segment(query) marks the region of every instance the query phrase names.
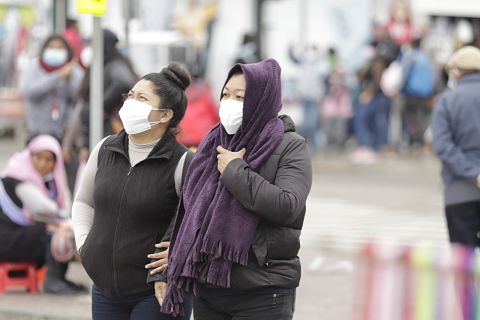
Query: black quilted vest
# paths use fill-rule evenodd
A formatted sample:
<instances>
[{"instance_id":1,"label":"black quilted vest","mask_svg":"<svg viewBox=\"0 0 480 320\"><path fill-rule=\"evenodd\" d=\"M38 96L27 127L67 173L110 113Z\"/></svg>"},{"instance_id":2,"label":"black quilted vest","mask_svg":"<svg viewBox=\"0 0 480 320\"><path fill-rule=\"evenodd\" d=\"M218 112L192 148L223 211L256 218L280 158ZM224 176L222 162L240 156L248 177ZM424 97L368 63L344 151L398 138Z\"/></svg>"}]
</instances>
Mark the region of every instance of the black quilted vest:
<instances>
[{"instance_id":1,"label":"black quilted vest","mask_svg":"<svg viewBox=\"0 0 480 320\"><path fill-rule=\"evenodd\" d=\"M131 168L128 155L128 136L124 131L106 140L99 151L98 168L95 179L94 194L94 218L93 225L81 251L81 259L84 267L98 289L107 297L124 297L132 294L153 292L152 287L146 284L147 271L144 266L151 261L146 256L154 251L154 244L162 238L175 214L176 208L179 200L175 190L174 172L178 162L187 149L175 140L175 136L169 133L162 138L145 160Z\"/></svg>"}]
</instances>

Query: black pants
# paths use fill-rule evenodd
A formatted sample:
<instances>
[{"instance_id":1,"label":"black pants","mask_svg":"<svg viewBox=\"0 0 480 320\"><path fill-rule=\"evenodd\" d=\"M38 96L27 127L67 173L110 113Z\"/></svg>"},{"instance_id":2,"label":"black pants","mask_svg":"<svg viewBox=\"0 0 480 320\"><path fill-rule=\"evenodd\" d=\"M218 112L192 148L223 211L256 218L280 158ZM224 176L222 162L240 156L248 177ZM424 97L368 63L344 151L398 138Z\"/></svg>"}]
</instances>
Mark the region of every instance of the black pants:
<instances>
[{"instance_id":1,"label":"black pants","mask_svg":"<svg viewBox=\"0 0 480 320\"><path fill-rule=\"evenodd\" d=\"M53 278L64 279L68 267L68 263L61 263L56 261L52 256L50 250L50 243L51 237L46 230L45 225L41 224L36 224L29 226L21 226L17 225L6 218L4 214L0 212L0 261L15 262L22 262L27 261L34 262L38 268L42 266L46 263L48 267L47 270L47 278Z\"/></svg>"},{"instance_id":2,"label":"black pants","mask_svg":"<svg viewBox=\"0 0 480 320\"><path fill-rule=\"evenodd\" d=\"M453 243L457 243L473 247L480 247L480 200L475 202L470 202L451 205L447 205L445 209L450 240Z\"/></svg>"},{"instance_id":3,"label":"black pants","mask_svg":"<svg viewBox=\"0 0 480 320\"><path fill-rule=\"evenodd\" d=\"M428 127L429 121L429 115L430 111L427 106L427 99L418 97L409 96L405 96L405 105L403 111L404 124L405 124L409 140L409 145L416 144L423 144L423 137L425 132Z\"/></svg>"},{"instance_id":4,"label":"black pants","mask_svg":"<svg viewBox=\"0 0 480 320\"><path fill-rule=\"evenodd\" d=\"M293 317L295 302L295 289L287 293L247 293L234 295L212 296L200 296L194 298L194 319L199 320L291 320Z\"/></svg>"},{"instance_id":5,"label":"black pants","mask_svg":"<svg viewBox=\"0 0 480 320\"><path fill-rule=\"evenodd\" d=\"M10 220L2 213L0 211L0 261L16 262L25 261L35 262L37 266L41 266L45 263L46 255L46 248L49 243L49 241L45 227L43 224L36 224L29 226L20 226L14 223Z\"/></svg>"}]
</instances>

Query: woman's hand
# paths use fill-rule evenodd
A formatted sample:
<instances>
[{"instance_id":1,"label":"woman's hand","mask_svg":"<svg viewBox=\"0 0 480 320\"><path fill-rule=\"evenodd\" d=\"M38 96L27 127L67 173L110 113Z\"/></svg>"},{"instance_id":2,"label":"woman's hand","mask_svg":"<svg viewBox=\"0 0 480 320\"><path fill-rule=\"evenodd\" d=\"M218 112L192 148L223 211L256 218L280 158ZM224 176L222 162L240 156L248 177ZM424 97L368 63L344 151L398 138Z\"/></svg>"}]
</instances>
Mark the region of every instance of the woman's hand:
<instances>
[{"instance_id":1,"label":"woman's hand","mask_svg":"<svg viewBox=\"0 0 480 320\"><path fill-rule=\"evenodd\" d=\"M68 163L71 161L71 149L66 147L62 149L62 151L63 157L65 162Z\"/></svg>"},{"instance_id":2,"label":"woman's hand","mask_svg":"<svg viewBox=\"0 0 480 320\"><path fill-rule=\"evenodd\" d=\"M156 248L164 248L165 250L161 252L153 253L146 256L151 259L156 259L156 261L154 261L146 265L145 266L146 269L154 269L150 271L150 275L153 275L161 272L165 270L168 265L168 258L169 248L170 242L162 242L155 245Z\"/></svg>"},{"instance_id":3,"label":"woman's hand","mask_svg":"<svg viewBox=\"0 0 480 320\"><path fill-rule=\"evenodd\" d=\"M72 72L75 62L72 60L66 64L61 68L58 71L60 77L66 80L69 78Z\"/></svg>"},{"instance_id":4,"label":"woman's hand","mask_svg":"<svg viewBox=\"0 0 480 320\"><path fill-rule=\"evenodd\" d=\"M79 162L87 162L87 161L89 157L89 149L84 147L83 149L82 147L79 153Z\"/></svg>"},{"instance_id":5,"label":"woman's hand","mask_svg":"<svg viewBox=\"0 0 480 320\"><path fill-rule=\"evenodd\" d=\"M221 175L227 166L232 160L237 159L243 159L244 156L246 152L246 149L244 148L237 152L233 152L226 149L221 146L217 146L217 152L219 153L217 156L218 162L217 167Z\"/></svg>"},{"instance_id":6,"label":"woman's hand","mask_svg":"<svg viewBox=\"0 0 480 320\"><path fill-rule=\"evenodd\" d=\"M372 99L373 97L369 92L365 91L363 91L360 96L359 99L360 103L364 106L368 104Z\"/></svg>"},{"instance_id":7,"label":"woman's hand","mask_svg":"<svg viewBox=\"0 0 480 320\"><path fill-rule=\"evenodd\" d=\"M161 306L165 297L167 289L167 284L164 282L160 281L156 281L154 285L155 291L155 295L160 305Z\"/></svg>"}]
</instances>

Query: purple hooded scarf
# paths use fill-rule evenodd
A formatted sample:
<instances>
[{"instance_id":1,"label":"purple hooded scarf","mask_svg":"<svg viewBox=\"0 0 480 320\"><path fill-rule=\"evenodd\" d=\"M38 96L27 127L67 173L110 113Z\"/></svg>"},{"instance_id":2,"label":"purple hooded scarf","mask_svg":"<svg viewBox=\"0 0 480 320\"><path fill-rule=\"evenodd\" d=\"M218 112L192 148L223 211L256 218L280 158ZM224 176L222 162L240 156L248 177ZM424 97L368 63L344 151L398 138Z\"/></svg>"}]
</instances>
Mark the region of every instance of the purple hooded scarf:
<instances>
[{"instance_id":1,"label":"purple hooded scarf","mask_svg":"<svg viewBox=\"0 0 480 320\"><path fill-rule=\"evenodd\" d=\"M230 287L230 279L232 263L246 265L248 261L248 252L253 242L259 218L240 204L219 180L220 174L217 168L217 146L221 145L227 150L238 151L246 147L246 154L244 158L250 169L257 171L279 144L284 136L284 126L278 115L281 108L281 69L276 60L268 59L254 64L237 64L230 70L225 85L234 74L243 73L246 79L246 88L244 102L242 123L236 134L229 136L221 124L213 128L200 145L192 161L184 184L182 197L179 208L179 213L183 208L185 213L183 219L178 218L175 226L170 249L168 271L168 290L162 306L163 312L174 314L182 313L181 304L187 295L195 292L199 277L205 277L207 283L226 288Z\"/></svg>"}]
</instances>

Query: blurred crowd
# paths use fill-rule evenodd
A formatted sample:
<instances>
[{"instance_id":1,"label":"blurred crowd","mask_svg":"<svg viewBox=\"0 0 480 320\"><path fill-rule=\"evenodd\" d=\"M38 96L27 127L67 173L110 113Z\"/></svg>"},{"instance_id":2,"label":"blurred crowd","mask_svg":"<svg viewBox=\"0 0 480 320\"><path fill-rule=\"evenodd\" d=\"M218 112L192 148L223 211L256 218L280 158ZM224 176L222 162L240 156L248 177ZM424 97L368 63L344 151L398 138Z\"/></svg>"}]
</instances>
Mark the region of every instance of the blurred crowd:
<instances>
[{"instance_id":1,"label":"blurred crowd","mask_svg":"<svg viewBox=\"0 0 480 320\"><path fill-rule=\"evenodd\" d=\"M432 112L438 95L454 83L444 69L449 56L457 49L466 45L479 46L480 30L475 29L467 20L450 21L443 19L433 19L431 28L418 24L414 24L412 11L407 0L392 1L389 18L385 23L373 23L370 38L358 54L364 61L360 68L354 69L348 67L348 61L344 61L334 48L320 48L313 43L300 46L291 46L289 53L291 59L298 67L298 77L296 81L294 99L301 109L298 125L302 134L307 140L313 153L322 150L339 150L351 152L351 159L354 163L369 164L381 159L384 154L406 150L418 149L428 153L431 149L432 135L430 125Z\"/></svg>"},{"instance_id":2,"label":"blurred crowd","mask_svg":"<svg viewBox=\"0 0 480 320\"><path fill-rule=\"evenodd\" d=\"M300 116L294 117L299 131L308 141L312 154L322 150L349 151L355 163L373 163L385 153L413 148L429 151L431 142L430 120L436 96L448 86L448 77L443 66L454 50L466 44L480 45L480 32L463 20L447 23L441 19L434 20L430 28L414 22L414 15L407 0L391 1L388 21L372 23L370 37L358 54L364 62L359 68L352 68L340 50L334 46L322 47L316 43L290 44L285 55L298 72L292 95L289 91L289 84L284 84L284 113L294 112L290 105L299 105ZM25 103L28 140L39 134L51 134L61 142L69 173L69 185L73 190L76 167L88 158L89 106L89 65L93 56L88 40L82 37L76 21L69 19L63 32L47 39L35 54L29 54L34 59L19 59L19 87ZM194 79L192 86L187 91L189 107L182 125L179 140L187 146L196 146L212 125L218 122L218 101L212 92L207 76L212 32L218 9L213 0L206 5L193 5L175 20L175 26L186 38L192 39L193 57L185 61ZM129 61L129 51L112 31L104 29L104 134L117 133L123 128L117 114L122 102L122 96L141 75L133 68L139 64ZM257 32L245 32L234 55L229 58L230 63L250 63L262 60ZM22 31L19 36L22 42L15 51L22 52L32 50L33 45L26 49L27 35ZM16 83L15 79L9 79L4 85ZM451 40L447 34L454 34ZM59 75L58 83L54 78Z\"/></svg>"}]
</instances>

